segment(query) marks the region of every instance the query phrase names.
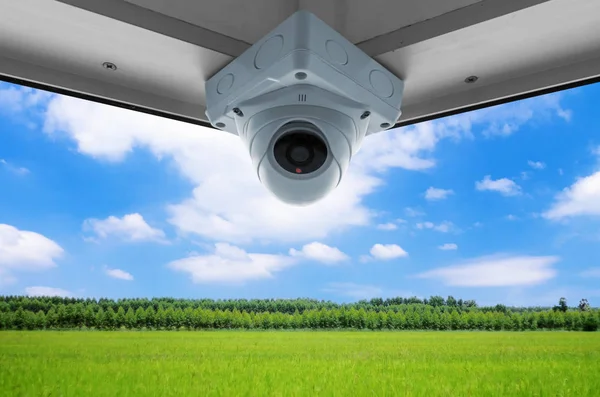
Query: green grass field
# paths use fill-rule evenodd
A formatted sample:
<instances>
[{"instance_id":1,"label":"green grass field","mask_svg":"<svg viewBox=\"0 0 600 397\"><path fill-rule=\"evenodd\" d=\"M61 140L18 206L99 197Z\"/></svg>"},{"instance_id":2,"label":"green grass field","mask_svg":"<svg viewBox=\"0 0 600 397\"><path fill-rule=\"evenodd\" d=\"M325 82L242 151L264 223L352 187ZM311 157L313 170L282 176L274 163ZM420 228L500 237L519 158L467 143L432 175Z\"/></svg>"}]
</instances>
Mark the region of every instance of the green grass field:
<instances>
[{"instance_id":1,"label":"green grass field","mask_svg":"<svg viewBox=\"0 0 600 397\"><path fill-rule=\"evenodd\" d=\"M119 396L428 396L596 396L600 396L600 333L534 332L527 333L489 332L169 332L0 332L0 396Z\"/></svg>"}]
</instances>

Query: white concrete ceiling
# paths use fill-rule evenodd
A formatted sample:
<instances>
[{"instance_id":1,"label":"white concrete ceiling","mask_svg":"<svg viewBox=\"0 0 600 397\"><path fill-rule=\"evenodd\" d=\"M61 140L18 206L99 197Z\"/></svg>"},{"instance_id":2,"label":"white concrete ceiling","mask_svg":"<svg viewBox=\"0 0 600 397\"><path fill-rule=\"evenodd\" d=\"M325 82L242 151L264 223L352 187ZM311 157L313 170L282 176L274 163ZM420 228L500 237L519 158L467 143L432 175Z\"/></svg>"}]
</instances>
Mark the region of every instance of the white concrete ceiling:
<instances>
[{"instance_id":1,"label":"white concrete ceiling","mask_svg":"<svg viewBox=\"0 0 600 397\"><path fill-rule=\"evenodd\" d=\"M400 28L420 22L481 1L481 0L378 0L248 0L191 1L186 0L125 0L131 3L173 18L181 20L248 43L254 43L289 16L299 9L307 9L355 44L390 32Z\"/></svg>"},{"instance_id":2,"label":"white concrete ceiling","mask_svg":"<svg viewBox=\"0 0 600 397\"><path fill-rule=\"evenodd\" d=\"M299 8L310 10L407 82L400 121L409 122L552 87L600 76L600 0L315 0L51 0L0 0L0 74L5 78L64 90L196 122L204 122L204 81ZM106 70L101 65L107 61L117 64L117 71ZM463 79L472 75L480 76L476 83L466 84Z\"/></svg>"}]
</instances>

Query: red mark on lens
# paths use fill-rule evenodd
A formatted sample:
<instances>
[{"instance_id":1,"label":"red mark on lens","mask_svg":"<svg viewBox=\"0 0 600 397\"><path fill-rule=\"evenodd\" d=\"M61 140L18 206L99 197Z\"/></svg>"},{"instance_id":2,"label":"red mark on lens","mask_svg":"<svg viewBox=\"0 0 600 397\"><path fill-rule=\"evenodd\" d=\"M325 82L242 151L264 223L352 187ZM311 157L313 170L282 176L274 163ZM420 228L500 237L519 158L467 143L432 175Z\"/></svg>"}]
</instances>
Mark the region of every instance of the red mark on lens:
<instances>
[{"instance_id":1,"label":"red mark on lens","mask_svg":"<svg viewBox=\"0 0 600 397\"><path fill-rule=\"evenodd\" d=\"M296 168L295 172L296 170L296 174L297 172L298 174L302 173L302 170L300 168Z\"/></svg>"}]
</instances>

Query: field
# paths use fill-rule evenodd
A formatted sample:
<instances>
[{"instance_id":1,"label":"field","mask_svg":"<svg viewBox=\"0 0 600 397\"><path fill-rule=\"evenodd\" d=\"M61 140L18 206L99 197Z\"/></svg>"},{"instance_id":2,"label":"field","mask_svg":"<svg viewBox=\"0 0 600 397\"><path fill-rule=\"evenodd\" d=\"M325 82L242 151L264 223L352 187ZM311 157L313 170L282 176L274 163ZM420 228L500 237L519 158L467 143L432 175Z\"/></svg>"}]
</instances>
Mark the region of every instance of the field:
<instances>
[{"instance_id":1,"label":"field","mask_svg":"<svg viewBox=\"0 0 600 397\"><path fill-rule=\"evenodd\" d=\"M0 393L3 397L14 396L250 396L560 396L600 396L600 333L552 332L395 332L59 332L49 331L17 332L0 332Z\"/></svg>"}]
</instances>

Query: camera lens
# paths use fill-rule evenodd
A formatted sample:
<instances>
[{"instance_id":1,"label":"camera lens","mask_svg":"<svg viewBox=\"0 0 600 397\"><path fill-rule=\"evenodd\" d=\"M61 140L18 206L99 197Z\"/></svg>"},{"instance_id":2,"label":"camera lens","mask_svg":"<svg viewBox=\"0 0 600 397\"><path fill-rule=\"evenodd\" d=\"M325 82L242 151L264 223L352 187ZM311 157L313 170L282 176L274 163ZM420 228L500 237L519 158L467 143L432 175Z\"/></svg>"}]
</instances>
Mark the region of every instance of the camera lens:
<instances>
[{"instance_id":1,"label":"camera lens","mask_svg":"<svg viewBox=\"0 0 600 397\"><path fill-rule=\"evenodd\" d=\"M294 146L289 148L289 155L291 162L295 163L296 164L301 164L305 162L309 159L311 154L310 149L305 146Z\"/></svg>"},{"instance_id":2,"label":"camera lens","mask_svg":"<svg viewBox=\"0 0 600 397\"><path fill-rule=\"evenodd\" d=\"M326 161L328 152L326 143L317 133L318 130L316 126L306 123L290 123L281 128L286 130L276 141L274 147L274 155L275 159L280 166L289 172L299 174L307 174L318 170Z\"/></svg>"}]
</instances>

